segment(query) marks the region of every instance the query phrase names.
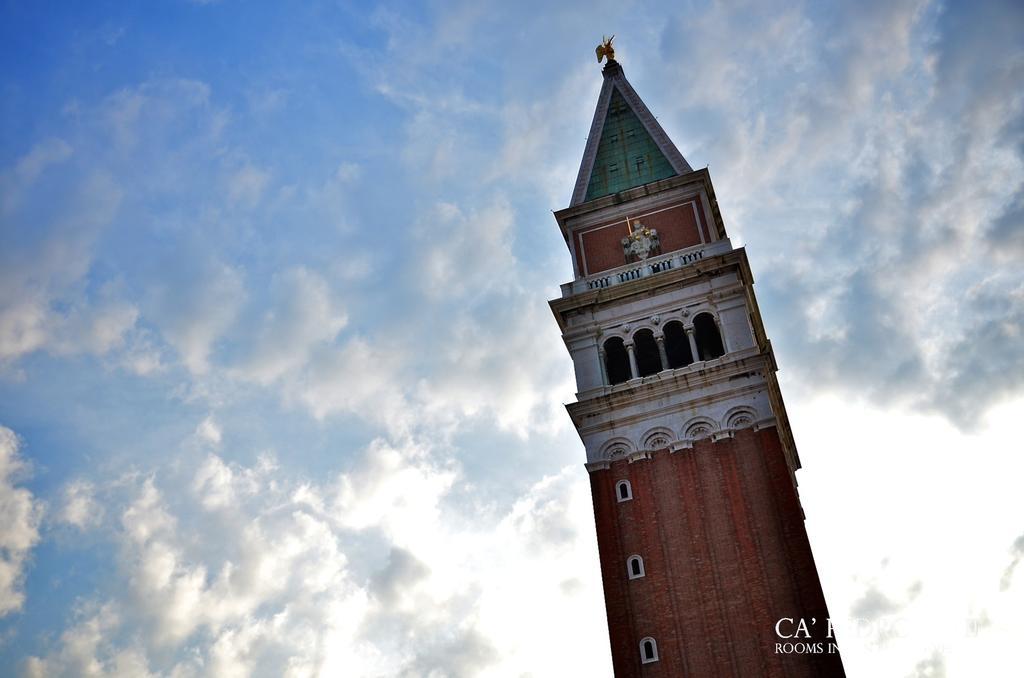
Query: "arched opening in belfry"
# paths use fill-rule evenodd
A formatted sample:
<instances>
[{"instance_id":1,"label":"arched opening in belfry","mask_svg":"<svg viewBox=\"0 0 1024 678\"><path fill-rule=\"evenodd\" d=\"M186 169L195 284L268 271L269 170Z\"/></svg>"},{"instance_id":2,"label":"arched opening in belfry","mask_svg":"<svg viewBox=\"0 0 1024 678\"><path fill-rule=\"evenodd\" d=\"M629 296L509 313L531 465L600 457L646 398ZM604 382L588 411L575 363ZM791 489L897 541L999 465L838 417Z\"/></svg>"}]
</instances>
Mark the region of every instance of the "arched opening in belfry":
<instances>
[{"instance_id":1,"label":"arched opening in belfry","mask_svg":"<svg viewBox=\"0 0 1024 678\"><path fill-rule=\"evenodd\" d=\"M696 341L701 360L710 360L721 356L725 353L719 329L712 315L708 313L700 313L694 319L694 328Z\"/></svg>"},{"instance_id":2,"label":"arched opening in belfry","mask_svg":"<svg viewBox=\"0 0 1024 678\"><path fill-rule=\"evenodd\" d=\"M632 377L628 354L621 337L613 337L604 342L605 363L606 373L610 384L617 384L630 380Z\"/></svg>"},{"instance_id":3,"label":"arched opening in belfry","mask_svg":"<svg viewBox=\"0 0 1024 678\"><path fill-rule=\"evenodd\" d=\"M649 329L641 329L633 335L635 354L639 376L643 377L656 374L662 370L660 354L653 332Z\"/></svg>"},{"instance_id":4,"label":"arched opening in belfry","mask_svg":"<svg viewBox=\"0 0 1024 678\"><path fill-rule=\"evenodd\" d=\"M679 368L690 364L694 361L688 338L681 322L677 321L671 321L664 326L665 346L670 369Z\"/></svg>"}]
</instances>

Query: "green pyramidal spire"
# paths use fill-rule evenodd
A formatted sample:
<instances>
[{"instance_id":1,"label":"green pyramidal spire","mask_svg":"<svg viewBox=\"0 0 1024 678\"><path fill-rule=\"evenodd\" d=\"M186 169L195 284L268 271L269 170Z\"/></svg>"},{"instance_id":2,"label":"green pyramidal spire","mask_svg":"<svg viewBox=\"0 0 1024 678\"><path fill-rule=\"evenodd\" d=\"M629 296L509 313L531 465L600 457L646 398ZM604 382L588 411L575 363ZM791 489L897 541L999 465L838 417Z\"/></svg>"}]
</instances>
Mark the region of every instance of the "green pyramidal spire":
<instances>
[{"instance_id":1,"label":"green pyramidal spire","mask_svg":"<svg viewBox=\"0 0 1024 678\"><path fill-rule=\"evenodd\" d=\"M679 152L646 106L626 79L620 65L611 59L604 69L604 81L571 203L575 205L652 182L692 171L691 167Z\"/></svg>"},{"instance_id":2,"label":"green pyramidal spire","mask_svg":"<svg viewBox=\"0 0 1024 678\"><path fill-rule=\"evenodd\" d=\"M586 201L673 176L678 174L616 88L612 94L585 197Z\"/></svg>"}]
</instances>

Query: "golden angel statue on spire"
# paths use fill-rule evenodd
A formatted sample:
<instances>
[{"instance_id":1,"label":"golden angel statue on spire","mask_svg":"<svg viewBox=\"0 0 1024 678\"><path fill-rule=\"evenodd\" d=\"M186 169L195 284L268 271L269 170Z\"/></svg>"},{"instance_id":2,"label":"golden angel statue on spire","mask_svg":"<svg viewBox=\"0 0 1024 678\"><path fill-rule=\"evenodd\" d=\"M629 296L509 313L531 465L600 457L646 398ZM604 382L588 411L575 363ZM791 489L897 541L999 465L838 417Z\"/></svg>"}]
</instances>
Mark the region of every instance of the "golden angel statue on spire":
<instances>
[{"instance_id":1,"label":"golden angel statue on spire","mask_svg":"<svg viewBox=\"0 0 1024 678\"><path fill-rule=\"evenodd\" d=\"M596 47L596 51L597 59L599 63L606 57L610 61L614 60L614 49L612 45L615 36L614 35L610 37L602 37L602 43Z\"/></svg>"}]
</instances>

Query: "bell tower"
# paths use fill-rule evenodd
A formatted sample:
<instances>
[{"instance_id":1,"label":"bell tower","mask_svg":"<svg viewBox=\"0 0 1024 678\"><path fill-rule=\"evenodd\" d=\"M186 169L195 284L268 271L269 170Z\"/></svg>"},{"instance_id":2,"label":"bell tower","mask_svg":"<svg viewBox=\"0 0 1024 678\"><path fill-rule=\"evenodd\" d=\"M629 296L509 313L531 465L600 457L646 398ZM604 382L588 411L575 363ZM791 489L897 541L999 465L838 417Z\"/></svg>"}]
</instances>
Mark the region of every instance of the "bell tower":
<instances>
[{"instance_id":1,"label":"bell tower","mask_svg":"<svg viewBox=\"0 0 1024 678\"><path fill-rule=\"evenodd\" d=\"M828 613L804 525L795 472L801 466L777 380L774 353L761 321L745 250L730 243L707 169L693 170L629 83L607 40L597 54L610 57L570 206L554 213L573 261L574 281L561 285L561 297L549 302L574 363L578 393L567 409L586 449L615 676L737 676L834 677L846 675L828 624Z\"/></svg>"}]
</instances>

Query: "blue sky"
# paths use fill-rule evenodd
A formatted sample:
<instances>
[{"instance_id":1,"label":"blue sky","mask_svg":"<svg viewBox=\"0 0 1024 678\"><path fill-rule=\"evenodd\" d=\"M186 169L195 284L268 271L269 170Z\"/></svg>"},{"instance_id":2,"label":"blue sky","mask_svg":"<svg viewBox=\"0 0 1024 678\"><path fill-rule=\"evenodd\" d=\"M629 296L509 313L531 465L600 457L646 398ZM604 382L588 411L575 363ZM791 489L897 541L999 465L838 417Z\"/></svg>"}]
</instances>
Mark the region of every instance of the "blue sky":
<instances>
[{"instance_id":1,"label":"blue sky","mask_svg":"<svg viewBox=\"0 0 1024 678\"><path fill-rule=\"evenodd\" d=\"M551 212L567 205L602 78L592 53L600 35L612 33L627 76L693 167L709 166L728 231L749 254L804 465L800 480L809 530L833 616L868 620L841 636L850 675L969 676L999 673L1024 625L1019 560L1024 554L1024 515L1015 482L1023 470L1015 424L1024 400L1024 52L1024 14L1015 3L537 3L243 3L224 1L67 6L7 2L0 13L0 507L0 664L16 675L453 675L608 675L610 670L584 455L562 405L574 398L571 366L546 305L572 269Z\"/></svg>"}]
</instances>

